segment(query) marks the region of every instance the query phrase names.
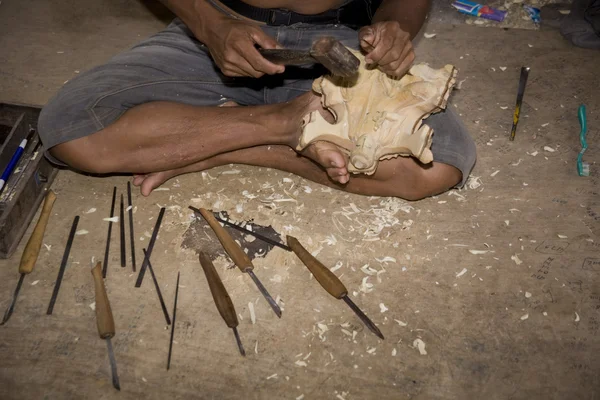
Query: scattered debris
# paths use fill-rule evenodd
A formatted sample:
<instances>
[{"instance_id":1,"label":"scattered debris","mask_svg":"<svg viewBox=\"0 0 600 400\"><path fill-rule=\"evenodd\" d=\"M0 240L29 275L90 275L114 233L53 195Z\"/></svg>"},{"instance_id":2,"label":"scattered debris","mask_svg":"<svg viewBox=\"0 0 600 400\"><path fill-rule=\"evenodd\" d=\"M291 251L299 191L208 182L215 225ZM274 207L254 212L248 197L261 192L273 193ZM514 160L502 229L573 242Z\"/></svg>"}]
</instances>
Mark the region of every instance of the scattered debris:
<instances>
[{"instance_id":1,"label":"scattered debris","mask_svg":"<svg viewBox=\"0 0 600 400\"><path fill-rule=\"evenodd\" d=\"M279 374L275 373L271 375L267 377L266 376L266 380L269 380L277 377L278 375Z\"/></svg>"},{"instance_id":2,"label":"scattered debris","mask_svg":"<svg viewBox=\"0 0 600 400\"><path fill-rule=\"evenodd\" d=\"M97 209L95 208L90 208L89 210L84 213L87 214L88 214L96 212Z\"/></svg>"},{"instance_id":3,"label":"scattered debris","mask_svg":"<svg viewBox=\"0 0 600 400\"><path fill-rule=\"evenodd\" d=\"M407 323L404 322L400 320L395 319L394 321L398 323L399 325L403 327L407 326Z\"/></svg>"},{"instance_id":4,"label":"scattered debris","mask_svg":"<svg viewBox=\"0 0 600 400\"><path fill-rule=\"evenodd\" d=\"M437 35L434 33L424 33L424 37L428 39L434 38Z\"/></svg>"},{"instance_id":5,"label":"scattered debris","mask_svg":"<svg viewBox=\"0 0 600 400\"><path fill-rule=\"evenodd\" d=\"M388 309L384 304L385 303L381 303L379 304L380 310L380 312L383 313L389 310Z\"/></svg>"},{"instance_id":6,"label":"scattered debris","mask_svg":"<svg viewBox=\"0 0 600 400\"><path fill-rule=\"evenodd\" d=\"M84 229L83 229L81 230L76 231L75 235L85 235L89 233L90 232Z\"/></svg>"},{"instance_id":7,"label":"scattered debris","mask_svg":"<svg viewBox=\"0 0 600 400\"><path fill-rule=\"evenodd\" d=\"M476 255L485 254L489 252L488 250L471 250L473 249L469 250L470 253Z\"/></svg>"},{"instance_id":8,"label":"scattered debris","mask_svg":"<svg viewBox=\"0 0 600 400\"><path fill-rule=\"evenodd\" d=\"M395 357L397 353L396 347L395 349L394 347L391 353L392 356Z\"/></svg>"},{"instance_id":9,"label":"scattered debris","mask_svg":"<svg viewBox=\"0 0 600 400\"><path fill-rule=\"evenodd\" d=\"M460 272L456 274L456 278L458 278L465 274L468 271L467 268L463 268Z\"/></svg>"},{"instance_id":10,"label":"scattered debris","mask_svg":"<svg viewBox=\"0 0 600 400\"><path fill-rule=\"evenodd\" d=\"M256 320L255 312L254 307L254 306L253 302L249 302L248 305L250 316L252 324L255 324Z\"/></svg>"},{"instance_id":11,"label":"scattered debris","mask_svg":"<svg viewBox=\"0 0 600 400\"><path fill-rule=\"evenodd\" d=\"M513 260L516 264L517 265L523 264L522 263L522 262L519 258L517 254L516 254L512 256L511 255L511 260Z\"/></svg>"},{"instance_id":12,"label":"scattered debris","mask_svg":"<svg viewBox=\"0 0 600 400\"><path fill-rule=\"evenodd\" d=\"M32 286L37 285L39 282L39 280L36 280L32 282L31 285Z\"/></svg>"},{"instance_id":13,"label":"scattered debris","mask_svg":"<svg viewBox=\"0 0 600 400\"><path fill-rule=\"evenodd\" d=\"M295 365L302 367L306 367L307 365L307 363L303 361L299 360L298 359L295 363Z\"/></svg>"},{"instance_id":14,"label":"scattered debris","mask_svg":"<svg viewBox=\"0 0 600 400\"><path fill-rule=\"evenodd\" d=\"M426 345L422 340L418 338L413 341L413 347L418 349L419 353L422 355L427 355L427 351L425 349Z\"/></svg>"},{"instance_id":15,"label":"scattered debris","mask_svg":"<svg viewBox=\"0 0 600 400\"><path fill-rule=\"evenodd\" d=\"M555 149L551 147L547 146L545 146L542 148L546 151L551 152L555 152Z\"/></svg>"},{"instance_id":16,"label":"scattered debris","mask_svg":"<svg viewBox=\"0 0 600 400\"><path fill-rule=\"evenodd\" d=\"M533 295L531 293L526 291L525 293L525 297L528 298L529 298Z\"/></svg>"},{"instance_id":17,"label":"scattered debris","mask_svg":"<svg viewBox=\"0 0 600 400\"><path fill-rule=\"evenodd\" d=\"M89 303L89 307L93 310L95 310L96 307L96 303L94 302L90 304Z\"/></svg>"},{"instance_id":18,"label":"scattered debris","mask_svg":"<svg viewBox=\"0 0 600 400\"><path fill-rule=\"evenodd\" d=\"M108 218L103 218L103 221L110 222L115 222L115 223L119 222L119 216L115 216L113 217Z\"/></svg>"},{"instance_id":19,"label":"scattered debris","mask_svg":"<svg viewBox=\"0 0 600 400\"><path fill-rule=\"evenodd\" d=\"M580 321L580 317L578 313L576 311L575 314L575 320L573 321L578 322Z\"/></svg>"},{"instance_id":20,"label":"scattered debris","mask_svg":"<svg viewBox=\"0 0 600 400\"><path fill-rule=\"evenodd\" d=\"M525 320L528 319L529 315L527 314L524 315L520 317L521 320Z\"/></svg>"}]
</instances>

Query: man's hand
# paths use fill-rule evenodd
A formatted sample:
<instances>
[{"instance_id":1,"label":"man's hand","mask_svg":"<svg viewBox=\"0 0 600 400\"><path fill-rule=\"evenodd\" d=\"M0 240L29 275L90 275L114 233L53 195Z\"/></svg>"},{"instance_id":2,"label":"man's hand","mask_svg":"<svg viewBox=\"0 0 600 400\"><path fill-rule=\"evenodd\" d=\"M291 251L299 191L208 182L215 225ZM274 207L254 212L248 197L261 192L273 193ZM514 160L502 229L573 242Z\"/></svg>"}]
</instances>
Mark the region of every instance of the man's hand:
<instances>
[{"instance_id":1,"label":"man's hand","mask_svg":"<svg viewBox=\"0 0 600 400\"><path fill-rule=\"evenodd\" d=\"M274 74L281 73L285 70L284 66L272 63L265 59L256 49L255 44L265 49L272 49L277 48L278 44L275 40L263 32L260 27L254 24L236 20L227 17L212 30L203 37L203 42L208 48L214 60L224 75L234 77L248 76L258 78L266 74Z\"/></svg>"},{"instance_id":2,"label":"man's hand","mask_svg":"<svg viewBox=\"0 0 600 400\"><path fill-rule=\"evenodd\" d=\"M409 33L402 30L399 23L395 21L383 21L361 28L359 32L359 36L361 48L367 53L365 59L368 64L377 65L381 71L391 76L398 77L402 76L407 72L414 61L415 57Z\"/></svg>"}]
</instances>

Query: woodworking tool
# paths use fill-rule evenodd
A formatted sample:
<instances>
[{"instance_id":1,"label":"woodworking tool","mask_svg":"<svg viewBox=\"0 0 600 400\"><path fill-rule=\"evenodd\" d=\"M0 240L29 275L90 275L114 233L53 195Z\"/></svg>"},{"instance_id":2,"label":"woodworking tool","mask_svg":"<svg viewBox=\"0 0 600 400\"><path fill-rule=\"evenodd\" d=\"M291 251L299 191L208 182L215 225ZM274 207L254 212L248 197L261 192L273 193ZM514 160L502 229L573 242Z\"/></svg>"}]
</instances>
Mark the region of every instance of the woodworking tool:
<instances>
[{"instance_id":1,"label":"woodworking tool","mask_svg":"<svg viewBox=\"0 0 600 400\"><path fill-rule=\"evenodd\" d=\"M54 288L47 311L47 315L51 315L55 304L62 281L68 260L70 252L79 220L79 216L76 216L73 221L68 239L66 245L62 260Z\"/></svg>"},{"instance_id":2,"label":"woodworking tool","mask_svg":"<svg viewBox=\"0 0 600 400\"><path fill-rule=\"evenodd\" d=\"M517 125L519 121L520 113L524 94L529 73L531 67L522 67L521 70L520 78L517 97L515 110L513 118L513 123L510 136L510 141L514 141L516 133Z\"/></svg>"},{"instance_id":3,"label":"woodworking tool","mask_svg":"<svg viewBox=\"0 0 600 400\"><path fill-rule=\"evenodd\" d=\"M109 358L113 385L115 389L120 390L120 385L117 371L117 367L113 349L111 339L115 334L115 326L111 308L102 276L101 264L99 261L91 271L94 280L95 292L95 310L97 322L97 327L100 338L105 339L107 344L108 354Z\"/></svg>"},{"instance_id":4,"label":"woodworking tool","mask_svg":"<svg viewBox=\"0 0 600 400\"><path fill-rule=\"evenodd\" d=\"M129 226L131 250L132 268L133 272L136 272L135 245L134 234L133 214L133 210L131 190L131 186L130 182L127 182L127 190L128 204Z\"/></svg>"},{"instance_id":5,"label":"woodworking tool","mask_svg":"<svg viewBox=\"0 0 600 400\"><path fill-rule=\"evenodd\" d=\"M110 244L112 227L112 219L114 215L114 211L116 198L116 185L113 189L112 200L110 212L109 221L107 238L105 252L104 256L103 269L102 274L103 278L106 278L108 262Z\"/></svg>"},{"instance_id":6,"label":"woodworking tool","mask_svg":"<svg viewBox=\"0 0 600 400\"><path fill-rule=\"evenodd\" d=\"M583 161L583 155L588 147L586 139L587 128L586 109L585 105L581 104L578 110L578 117L581 128L580 131L580 142L582 147L578 155L577 160L577 168L579 176L589 176L590 171L589 168L589 163Z\"/></svg>"},{"instance_id":7,"label":"woodworking tool","mask_svg":"<svg viewBox=\"0 0 600 400\"><path fill-rule=\"evenodd\" d=\"M348 290L337 276L307 251L296 238L288 235L287 240L288 245L292 250L301 260L325 290L335 298L344 300L346 303L372 332L380 338L384 339L383 335L376 325L360 310L348 296Z\"/></svg>"},{"instance_id":8,"label":"woodworking tool","mask_svg":"<svg viewBox=\"0 0 600 400\"><path fill-rule=\"evenodd\" d=\"M141 265L137 280L136 279L135 287L139 288L141 286L150 257L152 253L153 249L161 224L165 211L165 207L161 207L154 229L152 233L151 237L142 265Z\"/></svg>"},{"instance_id":9,"label":"woodworking tool","mask_svg":"<svg viewBox=\"0 0 600 400\"><path fill-rule=\"evenodd\" d=\"M334 274L314 257L301 245L297 239L291 236L287 236L288 246L279 243L280 247L295 253L316 278L323 288L335 298L344 300L346 304L350 307L372 332L384 340L384 336L374 323L362 312L347 295L348 291L338 277ZM248 230L229 221L219 219L220 221L241 231L254 236L259 239L265 240L269 243L278 243L255 232ZM194 207L189 207L193 210L196 211Z\"/></svg>"},{"instance_id":10,"label":"woodworking tool","mask_svg":"<svg viewBox=\"0 0 600 400\"><path fill-rule=\"evenodd\" d=\"M7 309L0 325L4 325L8 321L14 310L17 298L25 276L32 272L37 260L42 243L45 231L56 196L51 189L46 195L40 216L26 245L21 257L19 268L20 277L13 295L11 303Z\"/></svg>"},{"instance_id":11,"label":"woodworking tool","mask_svg":"<svg viewBox=\"0 0 600 400\"><path fill-rule=\"evenodd\" d=\"M300 65L317 62L321 64L333 74L342 77L351 77L357 73L361 61L346 47L333 37L326 36L315 40L309 50L271 49L259 49L259 51L264 58L273 63L281 65Z\"/></svg>"},{"instance_id":12,"label":"woodworking tool","mask_svg":"<svg viewBox=\"0 0 600 400\"><path fill-rule=\"evenodd\" d=\"M31 129L26 138L22 140L19 146L18 146L2 174L0 178L0 193L2 193L6 183L11 175L14 169L21 158L24 152L28 142L30 142L32 138L36 131L33 129Z\"/></svg>"},{"instance_id":13,"label":"woodworking tool","mask_svg":"<svg viewBox=\"0 0 600 400\"><path fill-rule=\"evenodd\" d=\"M232 329L240 352L242 356L246 355L237 330L238 322L237 315L233 303L224 286L212 262L206 254L200 251L199 256L200 263L204 271L213 299L218 310L223 319L226 323L228 327Z\"/></svg>"},{"instance_id":14,"label":"woodworking tool","mask_svg":"<svg viewBox=\"0 0 600 400\"><path fill-rule=\"evenodd\" d=\"M178 272L176 284L176 288L175 295L173 310L173 323L171 327L171 330L169 348L167 366L167 370L169 370L171 362L172 353L172 349L174 337L175 330L176 314L178 298L179 283L180 277L180 272Z\"/></svg>"},{"instance_id":15,"label":"woodworking tool","mask_svg":"<svg viewBox=\"0 0 600 400\"><path fill-rule=\"evenodd\" d=\"M226 251L236 266L243 272L248 273L277 316L281 319L281 309L256 276L253 271L254 267L249 257L237 243L233 239L225 229L221 226L212 213L203 208L199 209L189 206L190 209L201 214L213 230Z\"/></svg>"},{"instance_id":16,"label":"woodworking tool","mask_svg":"<svg viewBox=\"0 0 600 400\"><path fill-rule=\"evenodd\" d=\"M214 216L217 220L239 231L250 234L258 238L267 243L281 248L288 251L292 251L290 247L282 243L255 232L249 230L243 227L239 226L232 222L221 218L217 216Z\"/></svg>"},{"instance_id":17,"label":"woodworking tool","mask_svg":"<svg viewBox=\"0 0 600 400\"><path fill-rule=\"evenodd\" d=\"M163 299L160 288L153 269L150 260L148 260L148 268L150 271L155 287L161 306L162 310L164 314L167 325L171 325L171 320L170 318ZM146 249L143 249L143 252L145 256L147 254Z\"/></svg>"},{"instance_id":18,"label":"woodworking tool","mask_svg":"<svg viewBox=\"0 0 600 400\"><path fill-rule=\"evenodd\" d=\"M121 194L120 203L120 213L119 217L120 235L120 246L121 266L122 268L126 267L126 251L125 230L124 207L124 199L123 194Z\"/></svg>"}]
</instances>

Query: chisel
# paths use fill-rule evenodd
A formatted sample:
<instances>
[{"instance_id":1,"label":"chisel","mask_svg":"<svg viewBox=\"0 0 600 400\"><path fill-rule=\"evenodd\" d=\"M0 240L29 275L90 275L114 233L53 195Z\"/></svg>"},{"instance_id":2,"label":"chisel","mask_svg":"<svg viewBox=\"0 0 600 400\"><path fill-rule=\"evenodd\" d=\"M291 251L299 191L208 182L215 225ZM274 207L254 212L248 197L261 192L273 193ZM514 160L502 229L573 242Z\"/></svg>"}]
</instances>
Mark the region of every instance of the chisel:
<instances>
[{"instance_id":1,"label":"chisel","mask_svg":"<svg viewBox=\"0 0 600 400\"><path fill-rule=\"evenodd\" d=\"M80 217L76 216L73 221L70 232L63 255L57 278L49 304L47 311L47 315L52 315L54 306L56 302L57 298L62 282L68 261L68 260L76 231L78 223Z\"/></svg>"},{"instance_id":2,"label":"chisel","mask_svg":"<svg viewBox=\"0 0 600 400\"><path fill-rule=\"evenodd\" d=\"M224 228L220 224L215 218L213 214L204 208L198 209L189 205L190 209L201 214L213 230L226 251L234 263L241 271L249 274L260 291L278 317L281 318L281 309L256 276L253 271L254 267L250 259L240 246L238 245Z\"/></svg>"},{"instance_id":3,"label":"chisel","mask_svg":"<svg viewBox=\"0 0 600 400\"><path fill-rule=\"evenodd\" d=\"M311 272L316 279L325 290L335 298L344 300L349 307L350 307L372 332L380 338L384 340L384 336L374 323L360 310L348 296L348 290L338 277L320 262L305 249L296 238L287 235L287 244Z\"/></svg>"},{"instance_id":4,"label":"chisel","mask_svg":"<svg viewBox=\"0 0 600 400\"><path fill-rule=\"evenodd\" d=\"M170 368L172 355L172 351L175 331L176 321L176 315L178 299L179 284L180 276L180 272L178 272L176 284L176 288L174 301L173 312L173 323L171 327L171 332L170 337L168 357L167 365L166 369L169 370ZM152 271L150 264L149 265L150 270Z\"/></svg>"},{"instance_id":5,"label":"chisel","mask_svg":"<svg viewBox=\"0 0 600 400\"><path fill-rule=\"evenodd\" d=\"M246 355L237 330L238 322L237 315L233 303L224 286L212 262L205 253L200 252L199 257L200 263L204 271L212 295L216 306L220 314L228 327L232 329L240 352L242 356Z\"/></svg>"},{"instance_id":6,"label":"chisel","mask_svg":"<svg viewBox=\"0 0 600 400\"><path fill-rule=\"evenodd\" d=\"M311 272L324 289L334 297L338 299L343 299L346 303L357 315L370 330L383 340L384 338L380 330L374 324L352 301L347 295L347 289L335 274L334 274L307 251L299 242L296 238L289 236L287 238L288 245L282 244L255 232L234 224L232 222L218 218L219 221L238 230L254 236L259 239L282 248L288 251L295 253ZM195 210L191 205L191 209Z\"/></svg>"},{"instance_id":7,"label":"chisel","mask_svg":"<svg viewBox=\"0 0 600 400\"><path fill-rule=\"evenodd\" d=\"M127 192L128 202L129 224L130 240L131 250L132 268L133 272L136 272L135 243L134 236L133 209L131 191L131 186L130 182L127 182Z\"/></svg>"},{"instance_id":8,"label":"chisel","mask_svg":"<svg viewBox=\"0 0 600 400\"><path fill-rule=\"evenodd\" d=\"M0 325L4 325L8 321L14 310L15 304L25 276L26 275L32 272L37 260L42 243L45 231L56 196L54 192L51 189L46 195L41 213L37 223L26 245L22 255L19 267L20 277L11 302L5 313L2 321Z\"/></svg>"},{"instance_id":9,"label":"chisel","mask_svg":"<svg viewBox=\"0 0 600 400\"><path fill-rule=\"evenodd\" d=\"M112 219L114 215L115 202L116 198L116 185L113 190L109 221L108 228L107 238L105 250L103 266L103 270L102 274L103 278L106 278L108 263L108 261L110 246L112 227Z\"/></svg>"},{"instance_id":10,"label":"chisel","mask_svg":"<svg viewBox=\"0 0 600 400\"><path fill-rule=\"evenodd\" d=\"M119 217L120 235L120 249L121 263L121 267L126 267L126 248L125 229L124 206L124 197L121 193L120 204L120 213Z\"/></svg>"},{"instance_id":11,"label":"chisel","mask_svg":"<svg viewBox=\"0 0 600 400\"><path fill-rule=\"evenodd\" d=\"M94 268L91 271L94 281L95 291L95 310L97 322L97 327L100 338L105 339L107 344L109 358L112 377L112 382L115 389L120 390L120 385L117 371L117 367L113 349L111 339L115 334L115 326L112 312L102 276L101 262L98 262Z\"/></svg>"}]
</instances>

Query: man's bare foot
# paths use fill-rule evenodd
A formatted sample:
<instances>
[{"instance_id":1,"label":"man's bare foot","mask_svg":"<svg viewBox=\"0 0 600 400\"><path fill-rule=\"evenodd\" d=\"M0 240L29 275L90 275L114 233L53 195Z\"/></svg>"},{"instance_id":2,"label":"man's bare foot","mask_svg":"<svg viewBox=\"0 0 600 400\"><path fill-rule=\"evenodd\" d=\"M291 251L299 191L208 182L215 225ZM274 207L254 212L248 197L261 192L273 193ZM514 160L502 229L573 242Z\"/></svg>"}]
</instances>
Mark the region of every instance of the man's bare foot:
<instances>
[{"instance_id":1,"label":"man's bare foot","mask_svg":"<svg viewBox=\"0 0 600 400\"><path fill-rule=\"evenodd\" d=\"M311 144L303 150L301 154L311 159L321 165L326 171L330 179L341 184L346 184L349 180L350 176L347 169L348 157L340 150L338 146L332 143L324 141L319 141Z\"/></svg>"},{"instance_id":2,"label":"man's bare foot","mask_svg":"<svg viewBox=\"0 0 600 400\"><path fill-rule=\"evenodd\" d=\"M143 196L149 196L154 189L155 189L171 178L180 174L175 170L171 170L169 171L163 171L145 174L134 175L133 180L133 186L140 186L140 191Z\"/></svg>"},{"instance_id":3,"label":"man's bare foot","mask_svg":"<svg viewBox=\"0 0 600 400\"><path fill-rule=\"evenodd\" d=\"M329 177L334 181L343 184L347 183L350 177L347 168L348 159L346 155L342 152L338 146L332 143L324 141L320 141L310 145L302 151L302 155L310 158L322 166L326 170ZM321 97L311 92L299 96L298 101L304 101L305 107L301 109L302 117L313 111L318 110L325 120L332 123L334 122L334 116L326 109L321 105Z\"/></svg>"}]
</instances>

